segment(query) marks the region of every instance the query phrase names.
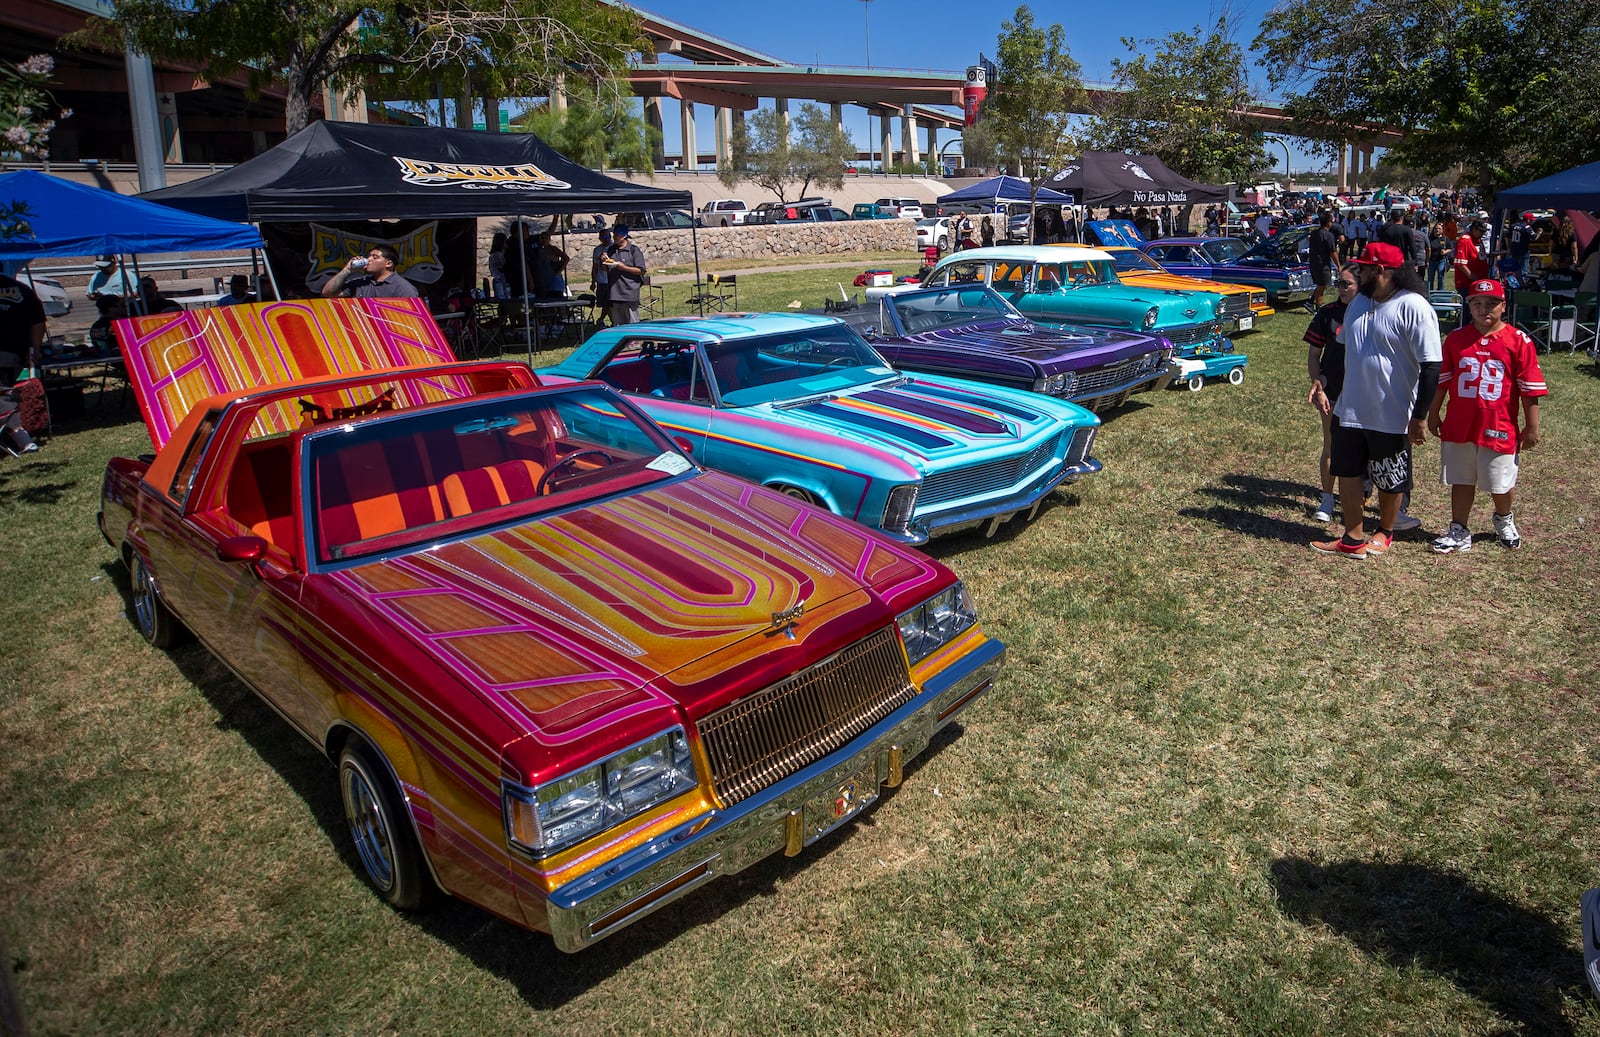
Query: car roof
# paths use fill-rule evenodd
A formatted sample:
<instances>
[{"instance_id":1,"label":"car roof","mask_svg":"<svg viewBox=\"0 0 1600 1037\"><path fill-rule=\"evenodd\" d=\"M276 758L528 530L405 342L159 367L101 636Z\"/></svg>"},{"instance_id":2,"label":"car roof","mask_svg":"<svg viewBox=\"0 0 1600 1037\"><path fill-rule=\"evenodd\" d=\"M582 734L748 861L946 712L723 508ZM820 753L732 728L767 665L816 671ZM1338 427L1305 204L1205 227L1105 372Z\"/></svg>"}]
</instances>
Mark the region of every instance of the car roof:
<instances>
[{"instance_id":1,"label":"car roof","mask_svg":"<svg viewBox=\"0 0 1600 1037\"><path fill-rule=\"evenodd\" d=\"M1102 249L1076 245L1005 245L963 250L953 254L942 261L941 265L956 260L967 261L989 259L1057 263L1075 260L1111 260L1111 256Z\"/></svg>"},{"instance_id":2,"label":"car roof","mask_svg":"<svg viewBox=\"0 0 1600 1037\"><path fill-rule=\"evenodd\" d=\"M650 329L657 329L662 333L687 333L712 336L724 339L796 331L839 323L836 318L814 315L782 313L737 313L709 315L704 317L671 317L623 325L618 329L624 336L641 333L648 334Z\"/></svg>"}]
</instances>

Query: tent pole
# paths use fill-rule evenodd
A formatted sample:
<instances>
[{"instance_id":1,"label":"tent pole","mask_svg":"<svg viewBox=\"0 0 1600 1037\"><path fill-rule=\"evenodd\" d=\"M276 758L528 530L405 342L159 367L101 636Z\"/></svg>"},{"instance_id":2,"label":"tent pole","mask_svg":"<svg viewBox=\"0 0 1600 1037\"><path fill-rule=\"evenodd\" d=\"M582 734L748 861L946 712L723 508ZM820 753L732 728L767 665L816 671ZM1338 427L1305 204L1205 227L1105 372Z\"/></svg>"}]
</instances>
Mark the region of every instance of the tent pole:
<instances>
[{"instance_id":1,"label":"tent pole","mask_svg":"<svg viewBox=\"0 0 1600 1037\"><path fill-rule=\"evenodd\" d=\"M130 254L134 267L135 286L136 290L134 294L135 301L134 305L138 313L142 315L147 313L146 307L147 303L142 294L141 276L139 272L137 261L137 254ZM124 270L123 276L126 285L126 274Z\"/></svg>"},{"instance_id":2,"label":"tent pole","mask_svg":"<svg viewBox=\"0 0 1600 1037\"><path fill-rule=\"evenodd\" d=\"M705 313L705 291L701 285L702 279L698 249L697 224L691 226L691 234L695 273L696 292L699 308L699 315L703 317Z\"/></svg>"},{"instance_id":3,"label":"tent pole","mask_svg":"<svg viewBox=\"0 0 1600 1037\"><path fill-rule=\"evenodd\" d=\"M519 217L517 221L520 256L521 301L524 319L524 338L528 345L528 366L532 368L537 328L537 321L533 321L530 328L530 306L527 276L528 259L526 247L526 223Z\"/></svg>"},{"instance_id":4,"label":"tent pole","mask_svg":"<svg viewBox=\"0 0 1600 1037\"><path fill-rule=\"evenodd\" d=\"M252 266L254 272L256 256L259 252L261 265L266 271L268 280L271 285L275 300L282 300L282 295L275 277L275 273L272 269L264 249L258 250L252 249Z\"/></svg>"}]
</instances>

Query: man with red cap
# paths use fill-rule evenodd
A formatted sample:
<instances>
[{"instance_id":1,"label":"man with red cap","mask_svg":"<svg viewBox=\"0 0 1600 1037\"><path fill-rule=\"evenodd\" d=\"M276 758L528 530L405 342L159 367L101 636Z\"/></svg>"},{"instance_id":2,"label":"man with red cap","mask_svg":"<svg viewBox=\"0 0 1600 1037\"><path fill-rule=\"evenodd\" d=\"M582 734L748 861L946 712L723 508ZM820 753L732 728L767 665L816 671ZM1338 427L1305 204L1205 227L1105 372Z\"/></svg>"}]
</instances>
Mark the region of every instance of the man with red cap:
<instances>
[{"instance_id":1,"label":"man with red cap","mask_svg":"<svg viewBox=\"0 0 1600 1037\"><path fill-rule=\"evenodd\" d=\"M1389 243L1368 244L1355 262L1360 268L1360 293L1351 301L1337 335L1345 347L1345 382L1336 405L1322 398L1318 408L1332 413L1330 472L1337 477L1346 529L1342 538L1311 543L1314 551L1359 560L1390 550L1403 498L1412 485L1411 447L1426 441L1425 419L1438 377L1441 349L1437 316L1426 297L1424 284L1404 252ZM1364 533L1362 477L1369 478L1378 491L1379 511L1378 529L1368 538Z\"/></svg>"},{"instance_id":2,"label":"man with red cap","mask_svg":"<svg viewBox=\"0 0 1600 1037\"><path fill-rule=\"evenodd\" d=\"M1455 290L1465 297L1468 286L1474 282L1488 277L1488 261L1482 254L1478 241L1487 225L1480 219L1473 219L1466 232L1457 239L1454 254L1454 268Z\"/></svg>"},{"instance_id":3,"label":"man with red cap","mask_svg":"<svg viewBox=\"0 0 1600 1037\"><path fill-rule=\"evenodd\" d=\"M1443 344L1443 371L1427 417L1428 430L1441 440L1443 482L1451 487L1452 521L1447 531L1432 543L1437 553L1468 552L1473 541L1467 525L1478 488L1491 493L1494 503L1493 526L1502 545L1514 549L1522 545L1512 512L1520 449L1536 446L1539 441L1539 398L1548 393L1533 341L1524 332L1504 322L1505 291L1498 280L1480 279L1470 285L1466 302L1472 322L1448 335ZM1519 434L1517 422L1519 406L1524 420Z\"/></svg>"}]
</instances>

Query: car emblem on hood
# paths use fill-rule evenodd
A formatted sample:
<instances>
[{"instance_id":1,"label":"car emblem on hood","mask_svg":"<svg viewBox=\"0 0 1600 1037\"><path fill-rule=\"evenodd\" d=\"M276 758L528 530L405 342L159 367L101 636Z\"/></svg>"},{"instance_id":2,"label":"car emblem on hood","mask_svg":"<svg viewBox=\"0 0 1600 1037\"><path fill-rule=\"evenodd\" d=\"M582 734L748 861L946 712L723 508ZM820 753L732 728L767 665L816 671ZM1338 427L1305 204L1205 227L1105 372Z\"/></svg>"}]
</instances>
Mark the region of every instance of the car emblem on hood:
<instances>
[{"instance_id":1,"label":"car emblem on hood","mask_svg":"<svg viewBox=\"0 0 1600 1037\"><path fill-rule=\"evenodd\" d=\"M779 633L785 634L791 641L796 639L796 624L804 612L805 602L801 601L789 608L781 611L771 613L771 625L773 629L768 632L769 636Z\"/></svg>"},{"instance_id":2,"label":"car emblem on hood","mask_svg":"<svg viewBox=\"0 0 1600 1037\"><path fill-rule=\"evenodd\" d=\"M1190 308L1183 311L1184 316L1187 318L1191 318L1195 317L1198 311L1196 309Z\"/></svg>"}]
</instances>

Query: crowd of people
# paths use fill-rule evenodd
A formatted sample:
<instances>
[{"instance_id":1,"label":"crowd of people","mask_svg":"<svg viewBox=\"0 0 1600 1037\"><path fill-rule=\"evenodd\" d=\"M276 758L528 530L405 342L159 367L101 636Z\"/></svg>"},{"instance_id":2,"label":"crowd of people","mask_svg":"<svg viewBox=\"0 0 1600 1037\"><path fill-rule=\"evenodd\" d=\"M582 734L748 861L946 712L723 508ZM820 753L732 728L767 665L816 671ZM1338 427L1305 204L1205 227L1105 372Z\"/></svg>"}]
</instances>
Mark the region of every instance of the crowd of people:
<instances>
[{"instance_id":1,"label":"crowd of people","mask_svg":"<svg viewBox=\"0 0 1600 1037\"><path fill-rule=\"evenodd\" d=\"M508 230L494 234L487 259L492 297L502 300L529 296L541 300L560 300L572 298L568 277L572 257L554 241L554 225L535 231L514 226ZM633 242L628 224L606 227L603 217L596 217L597 241L590 254L589 284L599 315L597 326L626 324L637 322L643 285L648 283L648 266L644 250Z\"/></svg>"},{"instance_id":2,"label":"crowd of people","mask_svg":"<svg viewBox=\"0 0 1600 1037\"><path fill-rule=\"evenodd\" d=\"M1430 545L1439 554L1471 550L1470 517L1478 490L1491 495L1493 535L1506 548L1522 546L1513 510L1520 452L1539 444L1538 402L1547 392L1534 341L1508 319L1508 291L1558 272L1575 284L1595 277L1600 236L1581 252L1571 217L1534 219L1513 213L1497 242L1487 241L1488 212L1456 209L1449 200L1437 213L1397 205L1385 211L1318 211L1308 242L1316 291L1307 333L1309 402L1319 412L1323 433L1320 472L1321 498L1313 518L1329 523L1339 513L1344 527L1340 536L1310 544L1319 553L1361 560L1388 553L1396 533L1421 526L1405 509L1413 483L1413 451L1431 435L1440 442L1441 481L1450 488L1450 524ZM1441 289L1447 270L1462 304L1460 325L1441 339L1439 313L1427 294ZM1377 491L1377 517L1370 534L1365 511L1368 495ZM1330 279L1336 298L1322 302Z\"/></svg>"}]
</instances>

